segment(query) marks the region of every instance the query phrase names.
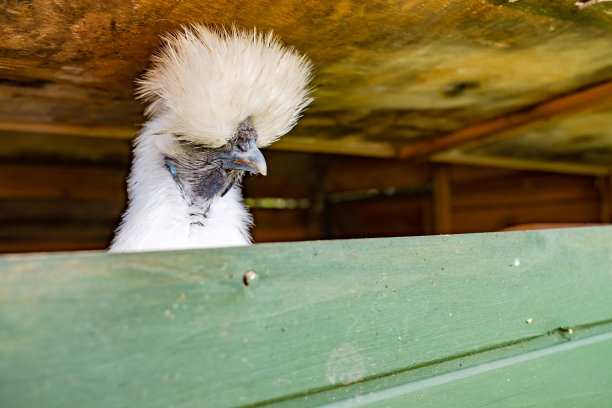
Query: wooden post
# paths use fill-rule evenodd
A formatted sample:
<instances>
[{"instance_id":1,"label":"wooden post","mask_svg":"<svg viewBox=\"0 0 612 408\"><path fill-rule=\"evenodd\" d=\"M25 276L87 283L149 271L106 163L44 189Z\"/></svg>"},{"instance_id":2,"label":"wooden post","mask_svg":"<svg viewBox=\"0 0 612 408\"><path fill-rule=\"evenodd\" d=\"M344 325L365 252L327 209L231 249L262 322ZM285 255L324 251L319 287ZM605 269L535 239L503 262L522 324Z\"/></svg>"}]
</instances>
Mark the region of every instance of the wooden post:
<instances>
[{"instance_id":1,"label":"wooden post","mask_svg":"<svg viewBox=\"0 0 612 408\"><path fill-rule=\"evenodd\" d=\"M602 176L597 179L599 188L601 195L600 220L603 223L612 223L612 174L607 176Z\"/></svg>"},{"instance_id":2,"label":"wooden post","mask_svg":"<svg viewBox=\"0 0 612 408\"><path fill-rule=\"evenodd\" d=\"M434 232L437 234L448 234L452 232L452 215L451 200L450 171L448 165L437 165L434 170L433 175L433 216Z\"/></svg>"},{"instance_id":3,"label":"wooden post","mask_svg":"<svg viewBox=\"0 0 612 408\"><path fill-rule=\"evenodd\" d=\"M313 163L316 176L311 186L310 197L311 206L308 215L308 230L310 236L319 237L323 239L328 239L331 235L331 222L328 209L327 196L329 192L329 188L327 180L325 176L328 168L328 158L323 156L314 158Z\"/></svg>"}]
</instances>

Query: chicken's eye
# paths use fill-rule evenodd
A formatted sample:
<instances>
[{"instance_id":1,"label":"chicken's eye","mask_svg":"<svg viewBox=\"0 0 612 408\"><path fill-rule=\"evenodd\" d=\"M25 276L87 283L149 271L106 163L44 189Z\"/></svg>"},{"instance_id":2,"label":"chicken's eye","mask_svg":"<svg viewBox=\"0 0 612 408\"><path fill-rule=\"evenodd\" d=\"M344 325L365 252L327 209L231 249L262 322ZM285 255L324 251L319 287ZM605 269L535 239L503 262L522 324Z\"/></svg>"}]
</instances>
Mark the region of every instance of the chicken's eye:
<instances>
[{"instance_id":1,"label":"chicken's eye","mask_svg":"<svg viewBox=\"0 0 612 408\"><path fill-rule=\"evenodd\" d=\"M245 152L249 150L249 143L245 140L239 140L236 145L237 149L241 151L241 152Z\"/></svg>"}]
</instances>

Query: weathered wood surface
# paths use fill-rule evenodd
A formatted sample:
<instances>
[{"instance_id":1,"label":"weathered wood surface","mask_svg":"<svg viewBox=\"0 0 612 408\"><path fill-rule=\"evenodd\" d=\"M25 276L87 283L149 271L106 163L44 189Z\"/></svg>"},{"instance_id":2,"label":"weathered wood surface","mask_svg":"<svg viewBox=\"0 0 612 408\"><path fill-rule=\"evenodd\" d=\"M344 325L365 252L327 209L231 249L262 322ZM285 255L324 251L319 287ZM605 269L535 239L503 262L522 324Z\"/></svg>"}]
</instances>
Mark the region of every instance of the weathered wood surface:
<instances>
[{"instance_id":1,"label":"weathered wood surface","mask_svg":"<svg viewBox=\"0 0 612 408\"><path fill-rule=\"evenodd\" d=\"M0 405L8 407L68 407L333 406L485 406L596 407L612 401L612 367L604 362L612 359L612 227L391 239L272 244L236 249L112 255L102 253L17 256L0 258ZM242 275L253 270L260 276L245 287Z\"/></svg>"},{"instance_id":2,"label":"weathered wood surface","mask_svg":"<svg viewBox=\"0 0 612 408\"><path fill-rule=\"evenodd\" d=\"M486 125L474 127L471 132L478 132L486 137L481 141L472 140L461 146L450 149L432 157L437 161L459 163L468 163L502 167L539 169L567 173L597 174L604 175L612 173L612 151L609 147L612 142L612 82L598 88L598 92L604 92L608 94L606 98L590 104L587 98L581 109L577 110L566 101L575 97L576 95L537 108L532 111L497 120ZM513 128L507 124L513 121L522 125ZM461 133L471 135L469 129L454 135L459 137ZM500 127L496 134L489 129L496 126ZM529 117L533 120L524 120Z\"/></svg>"},{"instance_id":3,"label":"weathered wood surface","mask_svg":"<svg viewBox=\"0 0 612 408\"><path fill-rule=\"evenodd\" d=\"M256 226L252 231L255 242L424 235L443 232L458 233L494 231L524 223L610 223L610 178L450 165L450 179L433 182L436 165L399 160L320 155L292 152L265 151L270 170L267 177L247 177L244 181L244 196L251 200L272 197L305 200L310 204L300 209L252 208ZM106 248L125 206L125 182L129 169L129 141L122 140L26 134L16 138L0 132L0 252L56 251ZM435 193L446 189L449 197Z\"/></svg>"},{"instance_id":4,"label":"weathered wood surface","mask_svg":"<svg viewBox=\"0 0 612 408\"><path fill-rule=\"evenodd\" d=\"M581 10L568 0L541 1L471 0L390 0L326 2L321 0L272 2L259 0L236 2L207 0L163 1L140 0L84 2L37 0L4 2L0 8L0 130L116 137L130 137L142 121L142 107L132 100L133 81L147 66L150 55L159 43L159 35L195 21L272 30L312 58L316 68L315 101L294 132L272 147L281 149L393 157L426 155L455 139L438 136L461 134L460 143L489 135L460 131L571 94L612 80L612 3L602 3ZM610 152L609 132L594 135L604 141L604 148Z\"/></svg>"}]
</instances>

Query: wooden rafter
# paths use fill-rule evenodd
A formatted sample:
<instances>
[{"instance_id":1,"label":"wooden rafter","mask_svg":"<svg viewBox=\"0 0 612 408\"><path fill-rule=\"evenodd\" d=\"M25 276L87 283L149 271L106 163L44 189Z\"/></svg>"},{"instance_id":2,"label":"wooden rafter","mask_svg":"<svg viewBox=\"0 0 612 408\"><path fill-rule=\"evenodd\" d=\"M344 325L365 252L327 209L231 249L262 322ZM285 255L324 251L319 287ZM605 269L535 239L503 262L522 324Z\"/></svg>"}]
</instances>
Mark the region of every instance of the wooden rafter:
<instances>
[{"instance_id":1,"label":"wooden rafter","mask_svg":"<svg viewBox=\"0 0 612 408\"><path fill-rule=\"evenodd\" d=\"M137 128L128 126L91 126L77 125L58 123L41 123L5 121L0 121L0 131L9 132L15 132L36 133L69 136L79 136L109 138L127 139L135 136Z\"/></svg>"},{"instance_id":2,"label":"wooden rafter","mask_svg":"<svg viewBox=\"0 0 612 408\"><path fill-rule=\"evenodd\" d=\"M429 156L435 153L469 143L486 140L503 132L511 130L527 124L556 117L571 115L595 103L612 98L612 80L535 106L531 108L487 122L479 124L433 139L405 145L399 149L399 156L404 159L415 157Z\"/></svg>"}]
</instances>

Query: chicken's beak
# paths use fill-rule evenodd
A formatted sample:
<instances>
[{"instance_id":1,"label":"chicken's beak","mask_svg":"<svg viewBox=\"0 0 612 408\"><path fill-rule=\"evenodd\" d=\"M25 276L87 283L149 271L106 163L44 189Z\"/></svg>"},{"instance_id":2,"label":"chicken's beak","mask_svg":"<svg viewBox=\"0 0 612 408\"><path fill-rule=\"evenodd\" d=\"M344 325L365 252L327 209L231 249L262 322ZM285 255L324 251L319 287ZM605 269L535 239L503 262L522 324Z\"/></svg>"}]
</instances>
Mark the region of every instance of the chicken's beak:
<instances>
[{"instance_id":1,"label":"chicken's beak","mask_svg":"<svg viewBox=\"0 0 612 408\"><path fill-rule=\"evenodd\" d=\"M260 150L256 146L255 141L250 141L248 144L248 149L245 151L235 151L228 153L224 153L220 155L220 158L224 160L225 168L230 169L239 169L248 171L255 174L260 174L265 176L267 173L267 165L264 157Z\"/></svg>"}]
</instances>

